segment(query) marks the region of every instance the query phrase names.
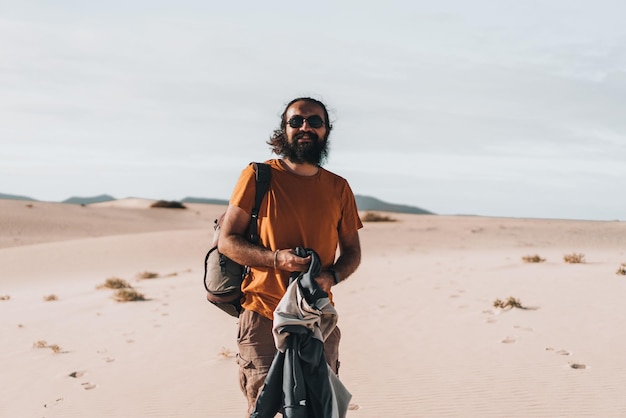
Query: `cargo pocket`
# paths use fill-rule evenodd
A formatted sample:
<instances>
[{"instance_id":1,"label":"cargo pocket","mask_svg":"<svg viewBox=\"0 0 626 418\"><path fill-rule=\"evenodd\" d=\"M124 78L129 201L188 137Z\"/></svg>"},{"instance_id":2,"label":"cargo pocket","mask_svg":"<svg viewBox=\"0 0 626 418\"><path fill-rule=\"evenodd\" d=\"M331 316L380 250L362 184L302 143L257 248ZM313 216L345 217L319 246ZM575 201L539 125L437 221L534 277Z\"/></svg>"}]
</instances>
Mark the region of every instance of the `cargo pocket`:
<instances>
[{"instance_id":1,"label":"cargo pocket","mask_svg":"<svg viewBox=\"0 0 626 418\"><path fill-rule=\"evenodd\" d=\"M262 389L274 356L258 356L254 357L254 349L246 350L252 347L240 347L241 352L237 354L236 361L239 366L239 378L240 388L247 399L249 407L254 405L258 396Z\"/></svg>"}]
</instances>

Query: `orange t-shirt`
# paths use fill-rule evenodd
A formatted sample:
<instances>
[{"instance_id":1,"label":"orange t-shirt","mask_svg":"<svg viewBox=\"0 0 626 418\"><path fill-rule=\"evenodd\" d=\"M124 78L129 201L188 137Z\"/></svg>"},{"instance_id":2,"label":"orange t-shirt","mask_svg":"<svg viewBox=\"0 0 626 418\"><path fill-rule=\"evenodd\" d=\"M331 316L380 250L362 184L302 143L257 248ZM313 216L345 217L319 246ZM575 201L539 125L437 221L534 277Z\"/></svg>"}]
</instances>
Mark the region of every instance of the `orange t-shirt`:
<instances>
[{"instance_id":1,"label":"orange t-shirt","mask_svg":"<svg viewBox=\"0 0 626 418\"><path fill-rule=\"evenodd\" d=\"M315 250L320 257L322 268L327 269L334 263L340 236L354 233L363 226L359 217L353 193L345 179L327 170L320 168L315 176L301 176L287 171L277 158L266 162L271 167L271 178L269 190L262 203L259 212L259 245L272 250L302 247ZM253 267L241 286L244 296L243 308L256 312L273 320L273 312L287 289L290 272L263 267ZM242 172L230 200L230 204L239 207L249 214L254 206L255 192L255 172L250 164Z\"/></svg>"}]
</instances>

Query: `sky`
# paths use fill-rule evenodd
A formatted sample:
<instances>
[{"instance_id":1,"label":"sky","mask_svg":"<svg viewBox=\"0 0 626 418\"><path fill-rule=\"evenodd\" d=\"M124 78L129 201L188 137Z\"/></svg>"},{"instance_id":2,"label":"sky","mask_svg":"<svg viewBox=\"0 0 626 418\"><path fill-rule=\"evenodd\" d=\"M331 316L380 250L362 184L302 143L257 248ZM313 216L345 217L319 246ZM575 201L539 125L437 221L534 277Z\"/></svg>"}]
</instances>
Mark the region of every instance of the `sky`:
<instances>
[{"instance_id":1,"label":"sky","mask_svg":"<svg viewBox=\"0 0 626 418\"><path fill-rule=\"evenodd\" d=\"M116 198L135 197L172 200L195 197L228 199L240 172L250 162L275 158L266 143L286 103L295 97L310 96L327 103L334 128L330 137L331 154L325 167L347 179L355 194L375 197L387 202L417 206L438 214L626 221L626 24L626 3L621 0L505 0L309 1L111 0L107 2L0 0L0 193L22 195L44 201L60 201L70 197L109 194Z\"/></svg>"}]
</instances>

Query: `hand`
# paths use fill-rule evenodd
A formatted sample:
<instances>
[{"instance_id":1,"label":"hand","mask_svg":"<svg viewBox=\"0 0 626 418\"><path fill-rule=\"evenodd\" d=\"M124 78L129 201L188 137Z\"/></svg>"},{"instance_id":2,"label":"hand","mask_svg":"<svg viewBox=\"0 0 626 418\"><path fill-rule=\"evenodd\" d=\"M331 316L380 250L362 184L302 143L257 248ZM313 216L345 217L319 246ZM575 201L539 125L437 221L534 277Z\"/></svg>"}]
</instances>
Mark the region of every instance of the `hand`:
<instances>
[{"instance_id":1,"label":"hand","mask_svg":"<svg viewBox=\"0 0 626 418\"><path fill-rule=\"evenodd\" d=\"M326 292L330 292L331 288L334 284L334 277L331 272L326 271L322 271L319 276L315 279L319 286Z\"/></svg>"},{"instance_id":2,"label":"hand","mask_svg":"<svg viewBox=\"0 0 626 418\"><path fill-rule=\"evenodd\" d=\"M298 256L293 249L286 249L282 250L278 250L278 252L276 255L276 269L289 271L290 272L303 272L308 270L311 260L311 256L303 257Z\"/></svg>"}]
</instances>

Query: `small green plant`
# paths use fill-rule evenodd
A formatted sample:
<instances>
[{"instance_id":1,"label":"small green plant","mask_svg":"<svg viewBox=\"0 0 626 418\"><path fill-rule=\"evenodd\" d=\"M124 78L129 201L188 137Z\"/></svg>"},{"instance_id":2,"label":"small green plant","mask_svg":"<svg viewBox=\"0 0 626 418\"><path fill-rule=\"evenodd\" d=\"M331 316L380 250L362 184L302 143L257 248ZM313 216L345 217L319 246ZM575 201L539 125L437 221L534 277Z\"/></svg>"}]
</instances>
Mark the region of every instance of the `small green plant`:
<instances>
[{"instance_id":1,"label":"small green plant","mask_svg":"<svg viewBox=\"0 0 626 418\"><path fill-rule=\"evenodd\" d=\"M139 279L149 279L158 278L160 274L153 272L146 271L141 273L138 276Z\"/></svg>"},{"instance_id":2,"label":"small green plant","mask_svg":"<svg viewBox=\"0 0 626 418\"><path fill-rule=\"evenodd\" d=\"M527 255L522 257L522 260L526 263L540 263L546 261L545 259L540 257L540 256L536 254L534 255Z\"/></svg>"},{"instance_id":3,"label":"small green plant","mask_svg":"<svg viewBox=\"0 0 626 418\"><path fill-rule=\"evenodd\" d=\"M397 220L387 215L382 215L375 212L366 212L361 218L363 222L394 222Z\"/></svg>"},{"instance_id":4,"label":"small green plant","mask_svg":"<svg viewBox=\"0 0 626 418\"><path fill-rule=\"evenodd\" d=\"M584 263L584 258L585 258L584 254L580 253L574 253L570 254L567 254L563 256L564 261L571 264Z\"/></svg>"},{"instance_id":5,"label":"small green plant","mask_svg":"<svg viewBox=\"0 0 626 418\"><path fill-rule=\"evenodd\" d=\"M100 288L117 289L130 288L132 287L129 283L122 279L114 277L106 279L105 283L97 287Z\"/></svg>"},{"instance_id":6,"label":"small green plant","mask_svg":"<svg viewBox=\"0 0 626 418\"><path fill-rule=\"evenodd\" d=\"M497 308L508 309L516 308L523 309L527 309L521 304L520 300L515 298L511 296L505 301L500 300L502 299L497 299L493 302L493 306Z\"/></svg>"},{"instance_id":7,"label":"small green plant","mask_svg":"<svg viewBox=\"0 0 626 418\"><path fill-rule=\"evenodd\" d=\"M146 300L144 295L140 293L133 289L123 288L125 289L120 289L115 293L114 297L116 301L121 302L142 301Z\"/></svg>"},{"instance_id":8,"label":"small green plant","mask_svg":"<svg viewBox=\"0 0 626 418\"><path fill-rule=\"evenodd\" d=\"M52 294L44 296L44 301L56 301L58 300L58 296L54 294Z\"/></svg>"},{"instance_id":9,"label":"small green plant","mask_svg":"<svg viewBox=\"0 0 626 418\"><path fill-rule=\"evenodd\" d=\"M616 274L621 275L626 275L626 263L621 263L621 264L616 272Z\"/></svg>"}]
</instances>

